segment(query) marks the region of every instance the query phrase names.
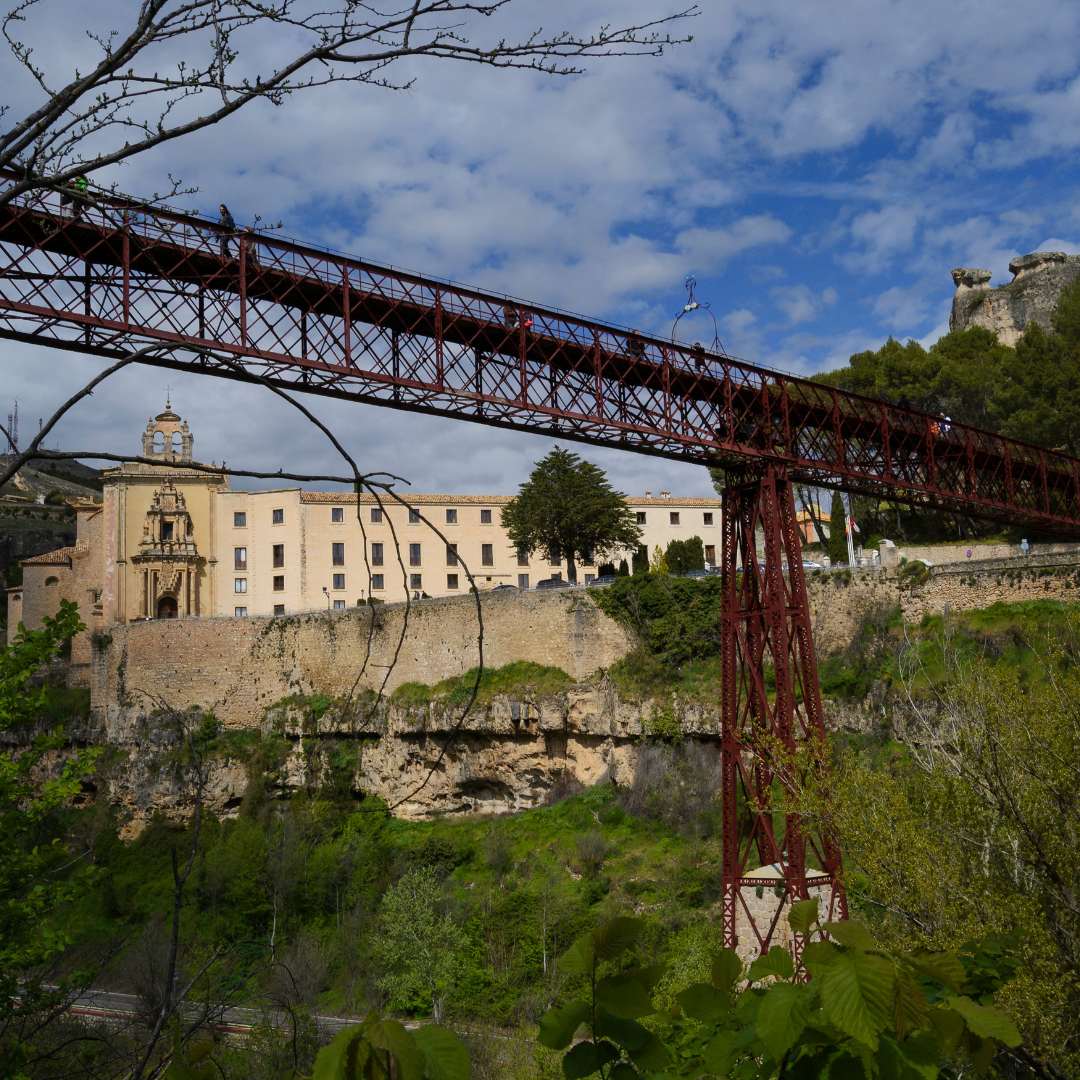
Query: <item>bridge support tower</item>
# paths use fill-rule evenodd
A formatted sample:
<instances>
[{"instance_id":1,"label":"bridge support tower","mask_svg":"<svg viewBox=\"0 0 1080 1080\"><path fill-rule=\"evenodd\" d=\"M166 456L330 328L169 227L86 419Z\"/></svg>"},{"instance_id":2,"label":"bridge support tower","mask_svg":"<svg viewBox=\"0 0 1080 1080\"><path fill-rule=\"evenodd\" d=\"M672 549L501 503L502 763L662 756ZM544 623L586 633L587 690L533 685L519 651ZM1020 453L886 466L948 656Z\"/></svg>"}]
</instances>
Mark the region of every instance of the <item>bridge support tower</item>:
<instances>
[{"instance_id":1,"label":"bridge support tower","mask_svg":"<svg viewBox=\"0 0 1080 1080\"><path fill-rule=\"evenodd\" d=\"M818 896L824 920L847 917L839 850L831 838L810 827L797 810L803 778L824 775L827 767L823 712L802 557L802 542L791 481L783 469L771 465L758 474L731 474L723 495L722 578L722 808L724 825L722 871L725 944L749 959L779 944L801 952L802 941L792 940L786 916L792 902ZM759 555L759 536L765 548Z\"/></svg>"}]
</instances>

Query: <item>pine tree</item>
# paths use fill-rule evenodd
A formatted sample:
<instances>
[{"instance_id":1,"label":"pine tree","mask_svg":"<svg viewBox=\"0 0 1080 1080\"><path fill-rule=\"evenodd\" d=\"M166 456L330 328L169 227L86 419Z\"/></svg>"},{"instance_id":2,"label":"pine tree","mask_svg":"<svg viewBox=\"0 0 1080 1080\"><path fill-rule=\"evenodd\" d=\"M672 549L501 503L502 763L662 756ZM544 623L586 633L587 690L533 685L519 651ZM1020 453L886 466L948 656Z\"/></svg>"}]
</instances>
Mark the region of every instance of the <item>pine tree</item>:
<instances>
[{"instance_id":1,"label":"pine tree","mask_svg":"<svg viewBox=\"0 0 1080 1080\"><path fill-rule=\"evenodd\" d=\"M567 575L570 582L577 582L576 558L587 552L600 559L619 550L638 546L641 534L634 512L627 506L624 496L611 487L603 471L575 454L557 447L535 466L529 478L503 509L501 519L512 543L529 554L542 549L550 559L556 553L567 561Z\"/></svg>"}]
</instances>

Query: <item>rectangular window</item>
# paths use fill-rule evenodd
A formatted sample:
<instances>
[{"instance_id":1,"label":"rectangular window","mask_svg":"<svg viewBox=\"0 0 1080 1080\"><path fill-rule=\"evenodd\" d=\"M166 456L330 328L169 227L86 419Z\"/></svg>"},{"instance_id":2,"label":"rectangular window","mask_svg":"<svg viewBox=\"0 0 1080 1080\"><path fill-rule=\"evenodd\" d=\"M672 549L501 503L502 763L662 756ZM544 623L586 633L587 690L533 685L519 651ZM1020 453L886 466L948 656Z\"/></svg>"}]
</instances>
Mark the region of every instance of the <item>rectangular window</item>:
<instances>
[{"instance_id":1,"label":"rectangular window","mask_svg":"<svg viewBox=\"0 0 1080 1080\"><path fill-rule=\"evenodd\" d=\"M242 512L238 511L233 513L234 527L246 527L246 512Z\"/></svg>"},{"instance_id":2,"label":"rectangular window","mask_svg":"<svg viewBox=\"0 0 1080 1080\"><path fill-rule=\"evenodd\" d=\"M372 574L371 579L371 587L373 591L380 591L384 589L384 574Z\"/></svg>"},{"instance_id":3,"label":"rectangular window","mask_svg":"<svg viewBox=\"0 0 1080 1080\"><path fill-rule=\"evenodd\" d=\"M283 568L285 560L285 548L283 544L275 544L272 548L272 564L273 568Z\"/></svg>"},{"instance_id":4,"label":"rectangular window","mask_svg":"<svg viewBox=\"0 0 1080 1080\"><path fill-rule=\"evenodd\" d=\"M705 561L714 566L716 562L716 549L715 545L705 545L704 552Z\"/></svg>"},{"instance_id":5,"label":"rectangular window","mask_svg":"<svg viewBox=\"0 0 1080 1080\"><path fill-rule=\"evenodd\" d=\"M528 574L518 574L517 580L518 588L522 590L528 590L530 586L529 582L530 580Z\"/></svg>"},{"instance_id":6,"label":"rectangular window","mask_svg":"<svg viewBox=\"0 0 1080 1080\"><path fill-rule=\"evenodd\" d=\"M164 542L173 540L173 529L174 527L172 522L163 521L161 524L161 540Z\"/></svg>"},{"instance_id":7,"label":"rectangular window","mask_svg":"<svg viewBox=\"0 0 1080 1080\"><path fill-rule=\"evenodd\" d=\"M421 522L419 509L409 508L408 519L409 524L417 524Z\"/></svg>"},{"instance_id":8,"label":"rectangular window","mask_svg":"<svg viewBox=\"0 0 1080 1080\"><path fill-rule=\"evenodd\" d=\"M344 523L344 507L331 507L331 523Z\"/></svg>"},{"instance_id":9,"label":"rectangular window","mask_svg":"<svg viewBox=\"0 0 1080 1080\"><path fill-rule=\"evenodd\" d=\"M421 544L417 543L409 543L409 566L421 566Z\"/></svg>"},{"instance_id":10,"label":"rectangular window","mask_svg":"<svg viewBox=\"0 0 1080 1080\"><path fill-rule=\"evenodd\" d=\"M273 591L284 591L285 585L285 580L284 575L277 575L273 577Z\"/></svg>"},{"instance_id":11,"label":"rectangular window","mask_svg":"<svg viewBox=\"0 0 1080 1080\"><path fill-rule=\"evenodd\" d=\"M234 547L234 569L239 570L247 570L247 551L246 547Z\"/></svg>"},{"instance_id":12,"label":"rectangular window","mask_svg":"<svg viewBox=\"0 0 1080 1080\"><path fill-rule=\"evenodd\" d=\"M703 522L705 526L712 526L714 523L714 516L712 512L704 512L703 517Z\"/></svg>"},{"instance_id":13,"label":"rectangular window","mask_svg":"<svg viewBox=\"0 0 1080 1080\"><path fill-rule=\"evenodd\" d=\"M371 561L373 566L382 566L384 563L384 546L382 542L373 542L371 546Z\"/></svg>"},{"instance_id":14,"label":"rectangular window","mask_svg":"<svg viewBox=\"0 0 1080 1080\"><path fill-rule=\"evenodd\" d=\"M272 510L272 524L284 524L284 512L283 508L276 508Z\"/></svg>"},{"instance_id":15,"label":"rectangular window","mask_svg":"<svg viewBox=\"0 0 1080 1080\"><path fill-rule=\"evenodd\" d=\"M333 602L333 606L334 610L342 610L346 608L346 601L343 599L335 599Z\"/></svg>"},{"instance_id":16,"label":"rectangular window","mask_svg":"<svg viewBox=\"0 0 1080 1080\"><path fill-rule=\"evenodd\" d=\"M636 511L636 523L639 525L646 525L646 511Z\"/></svg>"},{"instance_id":17,"label":"rectangular window","mask_svg":"<svg viewBox=\"0 0 1080 1080\"><path fill-rule=\"evenodd\" d=\"M518 547L516 551L517 559L517 566L529 566L529 553L524 547Z\"/></svg>"},{"instance_id":18,"label":"rectangular window","mask_svg":"<svg viewBox=\"0 0 1080 1080\"><path fill-rule=\"evenodd\" d=\"M234 593L239 594L245 594L247 591L247 578L234 578Z\"/></svg>"},{"instance_id":19,"label":"rectangular window","mask_svg":"<svg viewBox=\"0 0 1080 1080\"><path fill-rule=\"evenodd\" d=\"M670 525L674 526L678 526L680 523L680 512L673 511L669 513L669 521Z\"/></svg>"},{"instance_id":20,"label":"rectangular window","mask_svg":"<svg viewBox=\"0 0 1080 1080\"><path fill-rule=\"evenodd\" d=\"M345 574L341 573L336 573L332 575L332 588L336 590L344 590L346 586L345 583Z\"/></svg>"},{"instance_id":21,"label":"rectangular window","mask_svg":"<svg viewBox=\"0 0 1080 1080\"><path fill-rule=\"evenodd\" d=\"M493 544L482 544L482 555L481 562L483 566L494 566L493 549Z\"/></svg>"},{"instance_id":22,"label":"rectangular window","mask_svg":"<svg viewBox=\"0 0 1080 1080\"><path fill-rule=\"evenodd\" d=\"M343 566L345 563L345 545L341 542L336 542L332 544L332 564L336 566Z\"/></svg>"},{"instance_id":23,"label":"rectangular window","mask_svg":"<svg viewBox=\"0 0 1080 1080\"><path fill-rule=\"evenodd\" d=\"M480 509L480 524L492 524L492 509Z\"/></svg>"},{"instance_id":24,"label":"rectangular window","mask_svg":"<svg viewBox=\"0 0 1080 1080\"><path fill-rule=\"evenodd\" d=\"M422 574L410 574L410 588L414 590L422 590Z\"/></svg>"},{"instance_id":25,"label":"rectangular window","mask_svg":"<svg viewBox=\"0 0 1080 1080\"><path fill-rule=\"evenodd\" d=\"M285 604L275 604L273 607L273 614L276 616L285 614Z\"/></svg>"},{"instance_id":26,"label":"rectangular window","mask_svg":"<svg viewBox=\"0 0 1080 1080\"><path fill-rule=\"evenodd\" d=\"M370 511L370 522L374 524L382 523L383 517L383 512L381 507L372 507Z\"/></svg>"},{"instance_id":27,"label":"rectangular window","mask_svg":"<svg viewBox=\"0 0 1080 1080\"><path fill-rule=\"evenodd\" d=\"M457 512L457 508L447 508L445 514L445 519L447 524L457 524L458 520Z\"/></svg>"},{"instance_id":28,"label":"rectangular window","mask_svg":"<svg viewBox=\"0 0 1080 1080\"><path fill-rule=\"evenodd\" d=\"M247 607L239 606L234 607L234 617L246 617L248 613Z\"/></svg>"},{"instance_id":29,"label":"rectangular window","mask_svg":"<svg viewBox=\"0 0 1080 1080\"><path fill-rule=\"evenodd\" d=\"M459 588L459 574L447 574L447 589L456 590Z\"/></svg>"},{"instance_id":30,"label":"rectangular window","mask_svg":"<svg viewBox=\"0 0 1080 1080\"><path fill-rule=\"evenodd\" d=\"M446 566L457 566L458 564L457 544L448 544L446 548Z\"/></svg>"}]
</instances>

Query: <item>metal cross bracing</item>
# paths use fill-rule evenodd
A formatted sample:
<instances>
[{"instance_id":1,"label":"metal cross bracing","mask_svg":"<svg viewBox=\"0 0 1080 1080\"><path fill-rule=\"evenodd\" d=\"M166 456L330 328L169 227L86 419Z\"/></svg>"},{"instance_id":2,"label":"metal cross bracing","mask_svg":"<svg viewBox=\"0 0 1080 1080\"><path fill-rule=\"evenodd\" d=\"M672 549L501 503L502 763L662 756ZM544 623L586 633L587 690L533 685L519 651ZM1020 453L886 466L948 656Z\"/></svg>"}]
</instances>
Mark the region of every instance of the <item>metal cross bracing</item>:
<instances>
[{"instance_id":1,"label":"metal cross bracing","mask_svg":"<svg viewBox=\"0 0 1080 1080\"><path fill-rule=\"evenodd\" d=\"M1080 461L1061 454L757 366L715 351L681 345L559 311L251 232L225 233L212 221L96 194L77 216L61 211L58 193L43 189L5 201L0 174L0 336L116 358L157 342L171 348L149 363L549 435L723 468L732 480L723 500L722 700L725 933L755 952L777 939L786 905L806 895L822 895L830 913L845 913L838 852L828 839L802 827L794 809L779 813L778 795L796 790L805 755L821 751L824 729L792 490L795 480L1067 534L1080 533ZM780 897L770 912L754 902L767 886Z\"/></svg>"},{"instance_id":2,"label":"metal cross bracing","mask_svg":"<svg viewBox=\"0 0 1080 1080\"><path fill-rule=\"evenodd\" d=\"M246 374L313 392L520 429L706 464L777 465L798 481L1055 530L1080 527L1080 462L1064 455L733 359L499 296L406 273L274 237L244 232L225 238L230 255L221 256L222 233L213 222L164 210L147 211L117 199L98 198L76 219L61 213L56 193L38 190L0 207L0 335L112 357L158 341L178 348L156 364L243 379Z\"/></svg>"}]
</instances>

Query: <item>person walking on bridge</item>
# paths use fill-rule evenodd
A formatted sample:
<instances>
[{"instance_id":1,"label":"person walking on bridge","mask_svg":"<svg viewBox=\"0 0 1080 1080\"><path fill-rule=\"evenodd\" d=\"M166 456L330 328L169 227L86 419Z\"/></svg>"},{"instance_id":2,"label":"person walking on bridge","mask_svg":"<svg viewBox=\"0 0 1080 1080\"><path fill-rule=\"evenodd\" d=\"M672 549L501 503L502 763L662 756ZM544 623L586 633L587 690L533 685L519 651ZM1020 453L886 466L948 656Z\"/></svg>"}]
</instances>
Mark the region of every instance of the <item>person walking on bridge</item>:
<instances>
[{"instance_id":1,"label":"person walking on bridge","mask_svg":"<svg viewBox=\"0 0 1080 1080\"><path fill-rule=\"evenodd\" d=\"M78 221L84 213L89 203L88 189L89 185L87 177L83 174L79 174L68 181L60 195L60 205L62 209L70 205L72 222Z\"/></svg>"},{"instance_id":2,"label":"person walking on bridge","mask_svg":"<svg viewBox=\"0 0 1080 1080\"><path fill-rule=\"evenodd\" d=\"M223 259L228 259L230 255L229 237L235 234L236 228L235 221L226 204L222 203L219 207L219 223L221 230L219 234L220 254Z\"/></svg>"}]
</instances>

